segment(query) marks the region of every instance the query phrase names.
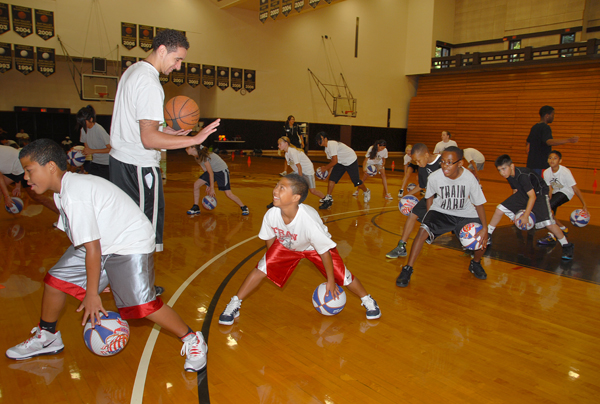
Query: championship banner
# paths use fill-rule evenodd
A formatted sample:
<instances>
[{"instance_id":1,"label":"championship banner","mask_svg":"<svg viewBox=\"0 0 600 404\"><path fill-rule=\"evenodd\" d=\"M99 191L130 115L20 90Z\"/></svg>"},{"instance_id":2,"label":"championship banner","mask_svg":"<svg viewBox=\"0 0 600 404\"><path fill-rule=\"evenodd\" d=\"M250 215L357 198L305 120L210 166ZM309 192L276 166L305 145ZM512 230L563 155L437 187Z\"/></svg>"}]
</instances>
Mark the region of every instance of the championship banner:
<instances>
[{"instance_id":1,"label":"championship banner","mask_svg":"<svg viewBox=\"0 0 600 404\"><path fill-rule=\"evenodd\" d=\"M122 22L122 42L123 46L129 50L136 47L137 41L137 25L135 24Z\"/></svg>"},{"instance_id":2,"label":"championship banner","mask_svg":"<svg viewBox=\"0 0 600 404\"><path fill-rule=\"evenodd\" d=\"M0 73L4 73L7 71L12 69L12 51L11 44L7 43L0 43Z\"/></svg>"},{"instance_id":3,"label":"championship banner","mask_svg":"<svg viewBox=\"0 0 600 404\"><path fill-rule=\"evenodd\" d=\"M194 88L199 85L200 81L200 68L201 70L200 64L192 63L187 63L187 83L193 88Z\"/></svg>"},{"instance_id":4,"label":"championship banner","mask_svg":"<svg viewBox=\"0 0 600 404\"><path fill-rule=\"evenodd\" d=\"M252 92L255 88L255 70L252 70L244 69L244 89L249 92Z\"/></svg>"},{"instance_id":5,"label":"championship banner","mask_svg":"<svg viewBox=\"0 0 600 404\"><path fill-rule=\"evenodd\" d=\"M205 87L209 89L213 87L215 83L215 66L213 65L202 65L202 83Z\"/></svg>"},{"instance_id":6,"label":"championship banner","mask_svg":"<svg viewBox=\"0 0 600 404\"><path fill-rule=\"evenodd\" d=\"M15 63L17 70L26 75L34 71L34 60L33 47L25 45L18 45L14 44L15 54Z\"/></svg>"},{"instance_id":7,"label":"championship banner","mask_svg":"<svg viewBox=\"0 0 600 404\"><path fill-rule=\"evenodd\" d=\"M259 20L263 23L268 19L269 11L269 5L268 0L260 0L259 16Z\"/></svg>"},{"instance_id":8,"label":"championship banner","mask_svg":"<svg viewBox=\"0 0 600 404\"><path fill-rule=\"evenodd\" d=\"M147 52L152 49L152 43L154 36L154 28L151 26L139 25L139 44L140 48Z\"/></svg>"},{"instance_id":9,"label":"championship banner","mask_svg":"<svg viewBox=\"0 0 600 404\"><path fill-rule=\"evenodd\" d=\"M35 9L35 30L37 35L45 40L51 39L55 35L54 22L54 15L53 11L48 11Z\"/></svg>"},{"instance_id":10,"label":"championship banner","mask_svg":"<svg viewBox=\"0 0 600 404\"><path fill-rule=\"evenodd\" d=\"M299 14L303 8L305 4L305 0L294 0L294 8Z\"/></svg>"},{"instance_id":11,"label":"championship banner","mask_svg":"<svg viewBox=\"0 0 600 404\"><path fill-rule=\"evenodd\" d=\"M165 86L164 85L169 82L170 78L170 76L166 76L162 74L159 75L159 80L161 84L161 85Z\"/></svg>"},{"instance_id":12,"label":"championship banner","mask_svg":"<svg viewBox=\"0 0 600 404\"><path fill-rule=\"evenodd\" d=\"M136 63L137 61L137 57L123 56L121 58L121 74L123 74L131 65Z\"/></svg>"},{"instance_id":13,"label":"championship banner","mask_svg":"<svg viewBox=\"0 0 600 404\"><path fill-rule=\"evenodd\" d=\"M55 49L51 48L37 47L36 49L37 63L37 71L47 77L55 73L56 69L55 58Z\"/></svg>"},{"instance_id":14,"label":"championship banner","mask_svg":"<svg viewBox=\"0 0 600 404\"><path fill-rule=\"evenodd\" d=\"M8 4L2 3L0 3L0 34L4 34L6 32L10 31L10 26L9 11Z\"/></svg>"},{"instance_id":15,"label":"championship banner","mask_svg":"<svg viewBox=\"0 0 600 404\"><path fill-rule=\"evenodd\" d=\"M238 68L231 68L231 88L236 92L242 89L242 77L243 73L242 69Z\"/></svg>"},{"instance_id":16,"label":"championship banner","mask_svg":"<svg viewBox=\"0 0 600 404\"><path fill-rule=\"evenodd\" d=\"M176 86L180 86L185 83L185 72L186 70L185 63L182 63L181 66L180 70L173 70L171 74L171 80Z\"/></svg>"},{"instance_id":17,"label":"championship banner","mask_svg":"<svg viewBox=\"0 0 600 404\"><path fill-rule=\"evenodd\" d=\"M217 86L222 90L226 90L229 86L229 67L223 67L219 66L218 68L217 66Z\"/></svg>"},{"instance_id":18,"label":"championship banner","mask_svg":"<svg viewBox=\"0 0 600 404\"><path fill-rule=\"evenodd\" d=\"M30 8L12 5L13 29L19 35L24 38L32 34L33 32L32 13L32 9Z\"/></svg>"},{"instance_id":19,"label":"championship banner","mask_svg":"<svg viewBox=\"0 0 600 404\"><path fill-rule=\"evenodd\" d=\"M293 0L282 0L282 7L281 12L286 18L292 9L292 4Z\"/></svg>"},{"instance_id":20,"label":"championship banner","mask_svg":"<svg viewBox=\"0 0 600 404\"><path fill-rule=\"evenodd\" d=\"M309 4L312 8L316 8L320 1L321 0L309 0Z\"/></svg>"},{"instance_id":21,"label":"championship banner","mask_svg":"<svg viewBox=\"0 0 600 404\"><path fill-rule=\"evenodd\" d=\"M280 0L271 0L270 3L270 17L274 20L276 20L280 12Z\"/></svg>"}]
</instances>

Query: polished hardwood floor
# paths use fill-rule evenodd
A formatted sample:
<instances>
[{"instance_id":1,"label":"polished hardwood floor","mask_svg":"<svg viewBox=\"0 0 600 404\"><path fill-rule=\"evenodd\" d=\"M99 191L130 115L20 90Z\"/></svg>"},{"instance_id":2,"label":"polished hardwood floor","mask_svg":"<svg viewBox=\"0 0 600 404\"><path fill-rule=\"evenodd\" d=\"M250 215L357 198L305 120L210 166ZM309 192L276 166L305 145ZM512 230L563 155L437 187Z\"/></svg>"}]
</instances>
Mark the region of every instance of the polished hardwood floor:
<instances>
[{"instance_id":1,"label":"polished hardwood floor","mask_svg":"<svg viewBox=\"0 0 600 404\"><path fill-rule=\"evenodd\" d=\"M495 234L494 245L482 261L489 278L478 281L467 269L471 257L459 249L452 235L442 236L434 245L424 247L408 288L395 287L395 279L406 259L388 260L384 254L395 246L406 218L397 211L398 200L384 201L379 177L366 182L373 195L369 205L351 195L354 189L346 176L335 188L333 208L320 212L348 267L381 306L382 318L369 322L358 298L349 292L345 310L333 317L321 316L311 305L312 290L324 280L311 263L303 260L283 290L266 281L244 301L239 319L230 327L219 326L217 317L264 252L264 242L256 238L283 160L269 157L244 157L226 158L231 170L232 191L250 208L251 215L244 218L236 205L219 192L217 209L191 217L185 214L192 204L192 185L201 168L181 151L167 153L165 252L156 253L157 283L167 288L163 297L191 327L203 331L209 345L208 370L200 374L184 372L179 339L153 328L149 320L130 320L131 338L125 350L112 358L95 357L84 345L76 300L70 297L58 325L66 347L62 353L23 361L0 359L0 403L328 403L597 403L600 394L600 266L597 253L600 242L594 218L600 217L600 197L592 192L593 171L575 173L591 211L593 223L581 230L570 225L569 237L576 245L574 261L565 264L560 257L560 248L538 248L534 241L546 235L542 230L533 235L515 231L506 217ZM1 320L0 346L4 350L26 339L30 330L38 323L44 275L70 244L65 234L53 228L55 215L26 199L25 211L16 217L0 211L0 284ZM482 180L488 217L511 190L488 162ZM387 171L391 194L396 195L403 173ZM560 209L558 217L563 220L580 204L576 199ZM102 294L106 309L115 309L111 294ZM310 194L306 203L316 208L319 200ZM317 184L324 191L324 181Z\"/></svg>"}]
</instances>

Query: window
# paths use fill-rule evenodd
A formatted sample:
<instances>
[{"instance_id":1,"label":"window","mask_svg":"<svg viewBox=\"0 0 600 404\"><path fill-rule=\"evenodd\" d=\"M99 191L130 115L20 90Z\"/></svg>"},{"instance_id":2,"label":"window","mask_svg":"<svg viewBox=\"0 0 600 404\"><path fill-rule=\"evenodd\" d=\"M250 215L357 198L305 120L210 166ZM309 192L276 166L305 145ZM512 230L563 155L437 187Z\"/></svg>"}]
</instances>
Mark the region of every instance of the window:
<instances>
[{"instance_id":1,"label":"window","mask_svg":"<svg viewBox=\"0 0 600 404\"><path fill-rule=\"evenodd\" d=\"M451 56L450 55L450 48L448 47L440 46L436 46L435 51L435 58ZM445 68L449 67L449 61L442 61L440 62L435 62L434 64L435 68Z\"/></svg>"},{"instance_id":2,"label":"window","mask_svg":"<svg viewBox=\"0 0 600 404\"><path fill-rule=\"evenodd\" d=\"M510 50L517 49L521 50L521 40L511 40L509 43L509 48ZM519 54L511 54L509 57L509 62L518 62L520 61Z\"/></svg>"},{"instance_id":3,"label":"window","mask_svg":"<svg viewBox=\"0 0 600 404\"><path fill-rule=\"evenodd\" d=\"M561 44L565 44L574 43L575 41L575 33L571 33L567 34L562 34L561 37ZM573 56L574 49L572 48L568 48L570 49L562 49L560 52L560 57L569 57Z\"/></svg>"}]
</instances>

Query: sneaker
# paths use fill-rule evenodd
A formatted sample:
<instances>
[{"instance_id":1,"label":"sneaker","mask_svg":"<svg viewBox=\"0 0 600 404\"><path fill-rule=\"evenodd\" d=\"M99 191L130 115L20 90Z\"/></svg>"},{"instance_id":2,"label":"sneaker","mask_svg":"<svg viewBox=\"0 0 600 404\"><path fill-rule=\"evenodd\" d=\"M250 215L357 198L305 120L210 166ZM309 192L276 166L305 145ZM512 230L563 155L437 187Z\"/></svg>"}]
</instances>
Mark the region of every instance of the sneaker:
<instances>
[{"instance_id":1,"label":"sneaker","mask_svg":"<svg viewBox=\"0 0 600 404\"><path fill-rule=\"evenodd\" d=\"M267 206L267 210L273 208L274 206L273 202L269 203Z\"/></svg>"},{"instance_id":2,"label":"sneaker","mask_svg":"<svg viewBox=\"0 0 600 404\"><path fill-rule=\"evenodd\" d=\"M487 275L484 270L480 263L473 260L471 260L469 267L469 271L477 278L483 280L487 279Z\"/></svg>"},{"instance_id":3,"label":"sneaker","mask_svg":"<svg viewBox=\"0 0 600 404\"><path fill-rule=\"evenodd\" d=\"M492 243L492 234L490 233L488 233L487 246L490 246Z\"/></svg>"},{"instance_id":4,"label":"sneaker","mask_svg":"<svg viewBox=\"0 0 600 404\"><path fill-rule=\"evenodd\" d=\"M190 215L200 214L200 209L198 205L194 204L191 209L190 208L187 212L188 215Z\"/></svg>"},{"instance_id":5,"label":"sneaker","mask_svg":"<svg viewBox=\"0 0 600 404\"><path fill-rule=\"evenodd\" d=\"M425 195L425 190L421 190L420 193L420 194L423 198Z\"/></svg>"},{"instance_id":6,"label":"sneaker","mask_svg":"<svg viewBox=\"0 0 600 404\"><path fill-rule=\"evenodd\" d=\"M279 174L279 175L283 177L284 177L288 174L286 173L288 172L284 171Z\"/></svg>"},{"instance_id":7,"label":"sneaker","mask_svg":"<svg viewBox=\"0 0 600 404\"><path fill-rule=\"evenodd\" d=\"M233 296L225 309L219 318L219 324L224 325L232 325L235 318L239 317L239 312L241 305L242 301L237 296Z\"/></svg>"},{"instance_id":8,"label":"sneaker","mask_svg":"<svg viewBox=\"0 0 600 404\"><path fill-rule=\"evenodd\" d=\"M562 246L563 251L562 252L562 259L570 260L573 259L574 246L573 243L569 243L567 244Z\"/></svg>"},{"instance_id":9,"label":"sneaker","mask_svg":"<svg viewBox=\"0 0 600 404\"><path fill-rule=\"evenodd\" d=\"M400 190L399 190L398 194L398 198L402 198L403 196L404 190L402 189Z\"/></svg>"},{"instance_id":10,"label":"sneaker","mask_svg":"<svg viewBox=\"0 0 600 404\"><path fill-rule=\"evenodd\" d=\"M325 197L320 199L319 202L322 203L326 201L330 201L332 202L334 201L331 195L326 195Z\"/></svg>"},{"instance_id":11,"label":"sneaker","mask_svg":"<svg viewBox=\"0 0 600 404\"><path fill-rule=\"evenodd\" d=\"M154 286L155 290L155 293L157 297L163 294L165 290L164 287L158 286Z\"/></svg>"},{"instance_id":12,"label":"sneaker","mask_svg":"<svg viewBox=\"0 0 600 404\"><path fill-rule=\"evenodd\" d=\"M560 228L563 233L565 236L567 235L569 231L568 228L564 227L566 228Z\"/></svg>"},{"instance_id":13,"label":"sneaker","mask_svg":"<svg viewBox=\"0 0 600 404\"><path fill-rule=\"evenodd\" d=\"M194 338L190 338L190 341L184 342L181 352L181 356L187 355L184 366L185 371L192 372L198 372L205 368L207 363L207 352L208 348L201 332L197 331L195 334Z\"/></svg>"},{"instance_id":14,"label":"sneaker","mask_svg":"<svg viewBox=\"0 0 600 404\"><path fill-rule=\"evenodd\" d=\"M32 336L24 342L11 348L6 351L6 356L11 359L17 360L21 360L43 355L49 355L61 352L65 348L62 340L60 331L53 333L43 330L36 326L31 330Z\"/></svg>"},{"instance_id":15,"label":"sneaker","mask_svg":"<svg viewBox=\"0 0 600 404\"><path fill-rule=\"evenodd\" d=\"M352 195L354 197L358 196L359 194L358 188Z\"/></svg>"},{"instance_id":16,"label":"sneaker","mask_svg":"<svg viewBox=\"0 0 600 404\"><path fill-rule=\"evenodd\" d=\"M368 203L370 201L371 197L371 193L370 189L368 189L364 192L363 193L364 203Z\"/></svg>"},{"instance_id":17,"label":"sneaker","mask_svg":"<svg viewBox=\"0 0 600 404\"><path fill-rule=\"evenodd\" d=\"M537 240L537 244L542 245L554 245L556 242L556 240L553 234L552 233L548 233L548 235L544 238Z\"/></svg>"},{"instance_id":18,"label":"sneaker","mask_svg":"<svg viewBox=\"0 0 600 404\"><path fill-rule=\"evenodd\" d=\"M405 257L407 254L406 247L406 243L401 240L398 243L397 247L396 247L391 251L386 254L386 257L389 258L396 259L394 258Z\"/></svg>"},{"instance_id":19,"label":"sneaker","mask_svg":"<svg viewBox=\"0 0 600 404\"><path fill-rule=\"evenodd\" d=\"M243 217L244 216L245 216L249 215L249 210L247 206L245 205L241 207Z\"/></svg>"},{"instance_id":20,"label":"sneaker","mask_svg":"<svg viewBox=\"0 0 600 404\"><path fill-rule=\"evenodd\" d=\"M325 209L329 209L332 205L333 201L329 199L325 198L325 199L321 205L320 204L319 209L323 210Z\"/></svg>"},{"instance_id":21,"label":"sneaker","mask_svg":"<svg viewBox=\"0 0 600 404\"><path fill-rule=\"evenodd\" d=\"M381 312L376 302L369 294L362 299L366 299L360 304L366 309L366 317L368 320L377 319L381 317Z\"/></svg>"},{"instance_id":22,"label":"sneaker","mask_svg":"<svg viewBox=\"0 0 600 404\"><path fill-rule=\"evenodd\" d=\"M407 265L402 268L402 270L400 274L396 280L396 285L400 287L405 287L409 284L411 276L413 272L413 268L411 266Z\"/></svg>"},{"instance_id":23,"label":"sneaker","mask_svg":"<svg viewBox=\"0 0 600 404\"><path fill-rule=\"evenodd\" d=\"M384 196L384 199L389 200L393 200L394 198L390 195L392 194L388 193Z\"/></svg>"}]
</instances>

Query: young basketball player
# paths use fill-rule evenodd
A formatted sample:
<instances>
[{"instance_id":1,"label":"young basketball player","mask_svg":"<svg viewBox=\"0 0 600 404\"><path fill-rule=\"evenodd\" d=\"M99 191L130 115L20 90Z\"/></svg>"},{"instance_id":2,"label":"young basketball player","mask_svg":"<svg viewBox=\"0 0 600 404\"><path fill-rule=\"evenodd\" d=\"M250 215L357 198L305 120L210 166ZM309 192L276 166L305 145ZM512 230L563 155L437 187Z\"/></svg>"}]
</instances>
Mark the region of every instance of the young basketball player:
<instances>
[{"instance_id":1,"label":"young basketball player","mask_svg":"<svg viewBox=\"0 0 600 404\"><path fill-rule=\"evenodd\" d=\"M68 293L81 301L78 312L83 311L82 327L89 317L92 325L100 324L100 313L108 315L98 294L110 284L121 318L147 318L181 338L184 345L181 353L187 355L184 368L188 371L199 371L206 366L207 347L201 332L193 332L172 308L166 305L155 295L153 254L155 247L154 229L151 223L131 198L113 184L99 177L66 172L67 164L64 152L59 145L48 139L41 139L31 143L20 152L20 159L25 171L25 178L36 193L41 194L49 190L54 191L55 202L60 211L59 229L66 232L72 244L45 277L40 322L33 330L34 335L22 343L5 351L8 358L17 360L61 352L64 348L60 332L55 329Z\"/></svg>"},{"instance_id":2,"label":"young basketball player","mask_svg":"<svg viewBox=\"0 0 600 404\"><path fill-rule=\"evenodd\" d=\"M283 136L278 141L278 146L279 150L284 152L287 163L293 170L297 174L305 178L309 186L309 192L318 197L322 204L326 195L316 188L315 172L313 164L303 150L294 145L287 136Z\"/></svg>"},{"instance_id":3,"label":"young basketball player","mask_svg":"<svg viewBox=\"0 0 600 404\"><path fill-rule=\"evenodd\" d=\"M475 255L469 266L469 270L476 278L484 280L488 277L480 263L487 243L487 225L484 207L486 200L477 180L471 172L463 167L463 155L462 150L454 146L450 146L443 151L440 159L441 169L429 175L425 197L427 208L427 212L423 218L422 223L413 243L407 263L403 268L396 281L396 285L400 287L408 286L413 271L413 267L425 241L431 243L439 236L451 231L458 235L464 226L470 223L480 223L483 227L475 236L481 240L482 248L475 251Z\"/></svg>"},{"instance_id":4,"label":"young basketball player","mask_svg":"<svg viewBox=\"0 0 600 404\"><path fill-rule=\"evenodd\" d=\"M574 245L568 242L566 237L553 218L548 195L549 189L544 180L534 170L529 168L515 167L509 155L500 155L496 160L495 165L501 176L506 178L514 193L502 203L498 205L488 227L488 244L491 244L491 235L504 214L514 221L516 213L521 210L525 210L523 218L528 218L532 211L536 218L535 229L546 228L555 236L562 246L562 258L569 260L573 258ZM520 219L517 224L521 226Z\"/></svg>"},{"instance_id":5,"label":"young basketball player","mask_svg":"<svg viewBox=\"0 0 600 404\"><path fill-rule=\"evenodd\" d=\"M389 192L388 194L387 182L385 172L385 161L388 157L388 153L385 140L381 139L376 141L372 146L370 146L365 156L363 163L363 168L364 174L362 179L363 183L366 181L369 176L367 172L367 168L369 165L373 165L377 167L377 173L381 175L382 182L384 190L384 198L391 201L393 198ZM357 197L359 193L358 189L352 194Z\"/></svg>"},{"instance_id":6,"label":"young basketball player","mask_svg":"<svg viewBox=\"0 0 600 404\"><path fill-rule=\"evenodd\" d=\"M267 252L246 278L219 318L219 324L231 325L238 316L242 301L267 277L277 285L282 288L301 259L306 258L314 263L327 280L327 289L326 294L337 298L339 292L336 285L344 286L361 298L362 304L366 309L366 319L377 319L382 315L375 300L368 294L359 280L353 276L345 266L327 229L315 209L302 203L308 195L308 182L298 174L292 173L281 179L273 191L273 207L265 214L259 236L266 242Z\"/></svg>"},{"instance_id":7,"label":"young basketball player","mask_svg":"<svg viewBox=\"0 0 600 404\"><path fill-rule=\"evenodd\" d=\"M200 199L200 188L205 185L207 186L205 194L215 197L215 181L219 190L224 192L226 196L239 206L244 216L249 215L249 209L237 196L232 193L230 186L230 176L227 164L216 154L209 151L209 149L199 145L187 147L186 150L187 154L193 156L198 164L201 166L204 172L194 184L194 204L191 209L187 211L188 215L200 214L200 209L198 204Z\"/></svg>"},{"instance_id":8,"label":"young basketball player","mask_svg":"<svg viewBox=\"0 0 600 404\"><path fill-rule=\"evenodd\" d=\"M401 188L398 194L398 198L402 198L404 194L404 190L406 187L411 174L418 172L419 165L413 163L412 156L412 145L408 144L405 149L404 162L404 176Z\"/></svg>"},{"instance_id":9,"label":"young basketball player","mask_svg":"<svg viewBox=\"0 0 600 404\"><path fill-rule=\"evenodd\" d=\"M110 137L104 128L96 122L96 113L94 108L90 104L78 111L76 117L78 125L80 128L80 142L84 144L83 154L87 156L92 156L91 164L86 169L90 174L100 176L109 181L109 167Z\"/></svg>"}]
</instances>

